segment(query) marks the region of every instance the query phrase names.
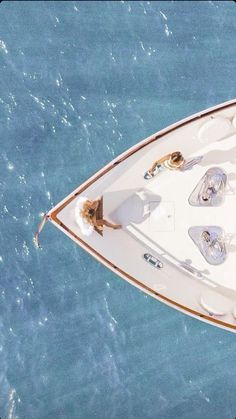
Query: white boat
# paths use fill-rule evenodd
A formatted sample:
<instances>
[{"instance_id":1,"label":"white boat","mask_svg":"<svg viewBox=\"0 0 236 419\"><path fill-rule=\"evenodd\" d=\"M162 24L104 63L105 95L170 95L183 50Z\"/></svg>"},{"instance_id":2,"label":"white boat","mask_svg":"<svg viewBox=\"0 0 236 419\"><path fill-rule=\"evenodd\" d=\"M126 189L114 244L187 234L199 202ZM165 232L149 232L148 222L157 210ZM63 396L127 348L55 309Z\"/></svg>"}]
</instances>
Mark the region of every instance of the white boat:
<instances>
[{"instance_id":1,"label":"white boat","mask_svg":"<svg viewBox=\"0 0 236 419\"><path fill-rule=\"evenodd\" d=\"M75 190L46 214L44 220L49 220L79 245L111 270L130 283L160 301L184 313L203 321L234 332L236 331L236 173L236 100L232 100L201 112L180 121L150 136L116 158ZM92 234L84 235L76 220L75 213L76 204L81 196L92 200L103 196L103 214L106 219L122 225L122 229L114 230L104 226L103 232L94 230ZM171 170L165 169L149 180L144 178L145 173L155 160L176 150L180 150L186 160L182 170ZM207 201L202 198L207 189L212 194Z\"/></svg>"}]
</instances>

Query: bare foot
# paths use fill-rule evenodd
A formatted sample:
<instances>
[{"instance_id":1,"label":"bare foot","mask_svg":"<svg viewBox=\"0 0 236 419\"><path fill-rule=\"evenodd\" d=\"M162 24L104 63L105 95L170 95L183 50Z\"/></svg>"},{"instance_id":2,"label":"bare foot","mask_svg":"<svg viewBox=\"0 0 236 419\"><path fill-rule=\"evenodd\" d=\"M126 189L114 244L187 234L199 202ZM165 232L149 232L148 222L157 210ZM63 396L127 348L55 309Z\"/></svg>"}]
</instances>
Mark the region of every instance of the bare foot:
<instances>
[{"instance_id":1,"label":"bare foot","mask_svg":"<svg viewBox=\"0 0 236 419\"><path fill-rule=\"evenodd\" d=\"M144 179L148 180L146 179L152 179L150 178L154 177L154 173L150 170L148 171L144 174Z\"/></svg>"}]
</instances>

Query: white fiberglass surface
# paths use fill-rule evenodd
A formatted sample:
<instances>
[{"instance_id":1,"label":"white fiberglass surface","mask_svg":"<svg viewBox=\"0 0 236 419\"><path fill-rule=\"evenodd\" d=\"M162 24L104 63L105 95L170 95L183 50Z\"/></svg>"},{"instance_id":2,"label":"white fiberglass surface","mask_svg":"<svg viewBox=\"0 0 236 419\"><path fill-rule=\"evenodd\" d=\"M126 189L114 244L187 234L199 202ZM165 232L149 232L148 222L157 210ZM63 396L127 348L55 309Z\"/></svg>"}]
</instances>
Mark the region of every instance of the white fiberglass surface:
<instances>
[{"instance_id":1,"label":"white fiberglass surface","mask_svg":"<svg viewBox=\"0 0 236 419\"><path fill-rule=\"evenodd\" d=\"M211 116L207 116L179 128L141 149L86 189L83 194L92 199L102 195L104 199L104 217L122 224L124 232L109 232L105 227L103 239L95 233L89 238L83 237L75 221L74 212L76 198L58 214L59 219L69 228L105 257L113 259L115 252L110 248L109 240L116 240L116 248L121 249L127 239L125 232L137 237L141 233L145 244L165 251L167 257L171 258L180 267L188 261L187 265L197 272L201 272L211 281L221 286L232 289L236 289L232 275L235 268L234 255L236 223L232 214L236 204L236 197L235 192L236 184L234 152L236 148L236 139L235 128L232 122L236 111L236 107L232 106L225 110L216 112ZM227 175L228 182L223 203L219 207L199 208L189 205L189 197L200 180L213 165L222 168ZM207 264L200 251L192 241L188 233L189 228L196 226L211 226L214 218L214 225L221 227L226 235L227 258L223 264L216 266ZM177 149L181 150L189 163L184 171L164 171L151 180L147 181L142 176L154 159ZM220 129L216 142L214 138L216 121L220 121ZM223 119L228 122L222 124Z\"/></svg>"},{"instance_id":2,"label":"white fiberglass surface","mask_svg":"<svg viewBox=\"0 0 236 419\"><path fill-rule=\"evenodd\" d=\"M193 267L200 271L204 271L206 276L218 284L231 289L236 289L236 284L233 273L236 268L235 252L236 248L236 220L235 216L236 200L235 190L236 186L236 177L234 173L236 161L233 157L236 146L236 135L233 135L223 141L208 145L200 150L203 159L190 170L178 172L164 171L148 182L145 193L151 197L149 203L149 216L144 216L140 222L131 221L126 227L135 235L134 226L147 238L180 261L188 259ZM222 167L229 178L223 203L216 207L194 207L189 204L188 199L196 185L211 165ZM227 257L223 264L215 266L208 264L197 247L192 241L188 233L189 228L195 226L209 226L213 225L220 226L225 233ZM143 193L139 191L139 196ZM133 212L130 207L129 212Z\"/></svg>"}]
</instances>

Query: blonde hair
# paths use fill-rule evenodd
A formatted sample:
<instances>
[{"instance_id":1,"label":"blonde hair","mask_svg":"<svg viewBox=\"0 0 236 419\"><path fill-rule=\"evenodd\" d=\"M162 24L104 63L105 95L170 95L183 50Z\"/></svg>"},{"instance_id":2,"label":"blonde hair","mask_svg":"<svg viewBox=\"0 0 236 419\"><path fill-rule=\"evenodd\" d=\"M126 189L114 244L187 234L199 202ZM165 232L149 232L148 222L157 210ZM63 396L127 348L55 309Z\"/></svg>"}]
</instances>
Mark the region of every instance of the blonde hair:
<instances>
[{"instance_id":1,"label":"blonde hair","mask_svg":"<svg viewBox=\"0 0 236 419\"><path fill-rule=\"evenodd\" d=\"M93 217L96 211L91 208L91 206L93 203L92 201L88 200L84 203L82 210L81 208L80 214L82 218L86 219L86 220L89 224L94 225Z\"/></svg>"},{"instance_id":2,"label":"blonde hair","mask_svg":"<svg viewBox=\"0 0 236 419\"><path fill-rule=\"evenodd\" d=\"M184 161L184 159L181 152L177 151L175 153L174 151L171 155L171 161L174 163L179 163L183 161Z\"/></svg>"}]
</instances>

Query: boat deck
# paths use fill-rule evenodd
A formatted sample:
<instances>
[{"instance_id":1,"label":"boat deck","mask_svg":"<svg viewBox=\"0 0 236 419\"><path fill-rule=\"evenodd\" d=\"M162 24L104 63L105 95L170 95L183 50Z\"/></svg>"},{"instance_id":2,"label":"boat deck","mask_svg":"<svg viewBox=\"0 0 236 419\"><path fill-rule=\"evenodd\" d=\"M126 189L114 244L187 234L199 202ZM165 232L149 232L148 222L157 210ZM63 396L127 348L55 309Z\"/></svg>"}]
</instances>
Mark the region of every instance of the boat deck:
<instances>
[{"instance_id":1,"label":"boat deck","mask_svg":"<svg viewBox=\"0 0 236 419\"><path fill-rule=\"evenodd\" d=\"M236 102L232 101L223 106L184 120L148 138L124 153L70 194L48 213L50 220L68 236L112 270L134 285L179 310L222 327L236 330L236 282L234 273L236 269L236 219L233 212L236 207ZM75 209L77 197L82 195L92 199L103 196L103 217L113 222L122 224L122 230L103 229L103 236L95 232L89 237L83 236L75 220ZM220 167L227 175L227 184L223 203L216 207L198 207L189 204L189 197L208 169L213 167ZM227 256L223 264L213 265L208 263L189 235L189 229L196 226L212 226L221 227L225 233ZM187 161L201 157L201 161L189 170L183 171L173 171L165 170L149 180L144 180L144 173L156 159L176 150L181 151ZM145 253L150 253L161 261L163 268L158 270L149 264L143 257ZM222 315L222 321L216 318Z\"/></svg>"},{"instance_id":2,"label":"boat deck","mask_svg":"<svg viewBox=\"0 0 236 419\"><path fill-rule=\"evenodd\" d=\"M235 215L236 201L236 160L231 159L236 153L236 134L228 138L213 145L208 145L200 150L200 154L203 158L200 163L194 166L191 170L181 171L163 171L147 182L146 187L136 192L121 204L111 216L120 222L132 235L145 243L155 251L160 249L180 267L186 262L197 271L203 273L206 278L219 285L236 291L236 280L233 274L236 270L236 219ZM209 168L215 166L222 168L226 173L229 180L222 205L215 207L199 207L190 205L188 201L194 188ZM226 240L227 258L222 264L212 265L207 262L189 235L188 230L194 226L218 226L224 229ZM109 197L106 203L106 192L104 198L105 205L109 208ZM198 157L199 154L190 156L190 158ZM215 151L211 151L213 146Z\"/></svg>"}]
</instances>

